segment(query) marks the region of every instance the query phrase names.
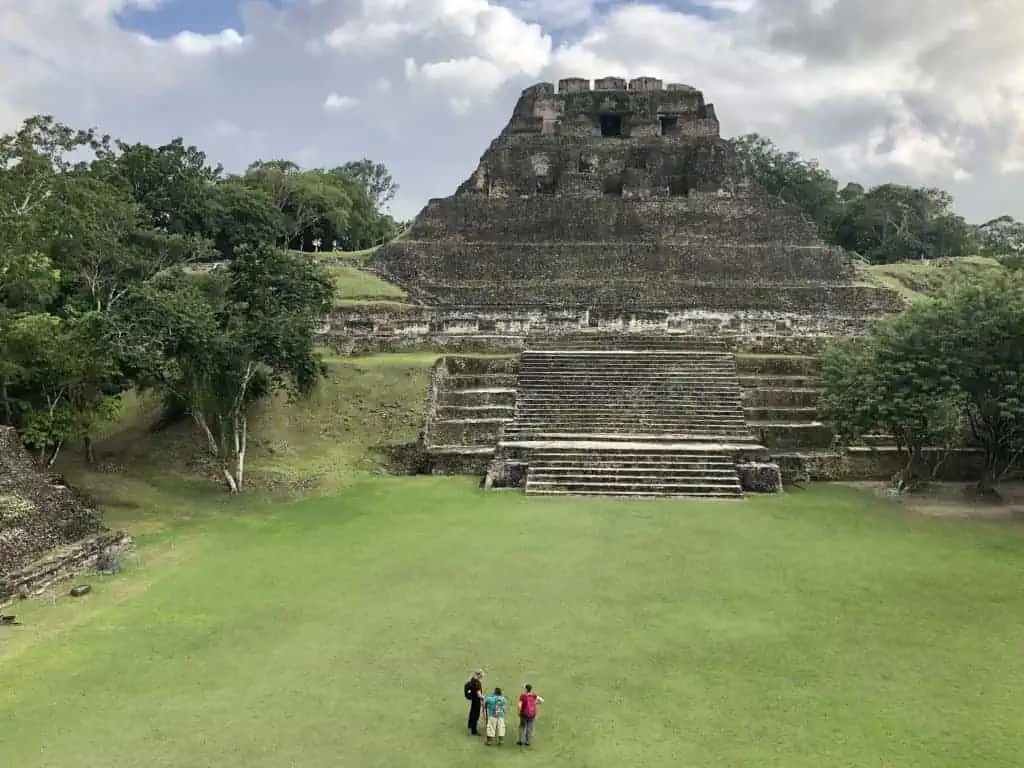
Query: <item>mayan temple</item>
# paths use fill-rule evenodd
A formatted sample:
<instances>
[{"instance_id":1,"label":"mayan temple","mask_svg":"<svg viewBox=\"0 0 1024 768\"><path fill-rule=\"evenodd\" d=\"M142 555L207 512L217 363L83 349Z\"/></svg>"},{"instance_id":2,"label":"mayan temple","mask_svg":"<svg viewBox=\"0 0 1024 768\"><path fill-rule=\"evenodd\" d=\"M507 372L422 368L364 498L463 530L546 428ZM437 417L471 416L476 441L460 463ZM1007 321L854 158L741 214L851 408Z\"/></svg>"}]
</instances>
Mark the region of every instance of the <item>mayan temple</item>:
<instances>
[{"instance_id":1,"label":"mayan temple","mask_svg":"<svg viewBox=\"0 0 1024 768\"><path fill-rule=\"evenodd\" d=\"M595 82L575 77L524 89L508 124L485 152L475 172L449 197L429 201L406 237L381 248L372 267L377 274L402 287L421 311L399 317L355 318L348 331L459 350L520 350L518 359L442 358L435 368L423 440L434 472L487 471L488 487L521 486L529 493L559 494L740 496L743 490L774 490L787 467L822 466L830 461L831 429L817 420L813 353L826 339L860 333L875 316L902 307L899 295L860 276L851 255L825 244L800 211L756 186L721 133L714 107L692 86L643 77L630 80L608 77Z\"/></svg>"}]
</instances>

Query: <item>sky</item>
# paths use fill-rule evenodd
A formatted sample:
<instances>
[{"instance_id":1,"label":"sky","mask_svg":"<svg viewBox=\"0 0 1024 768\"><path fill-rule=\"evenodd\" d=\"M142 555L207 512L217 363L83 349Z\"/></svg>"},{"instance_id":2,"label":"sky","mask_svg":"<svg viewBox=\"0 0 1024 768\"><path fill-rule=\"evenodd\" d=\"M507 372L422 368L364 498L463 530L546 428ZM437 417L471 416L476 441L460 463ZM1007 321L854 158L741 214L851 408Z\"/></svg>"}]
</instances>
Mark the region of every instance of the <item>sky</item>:
<instances>
[{"instance_id":1,"label":"sky","mask_svg":"<svg viewBox=\"0 0 1024 768\"><path fill-rule=\"evenodd\" d=\"M387 164L400 188L391 212L401 219L412 218L429 198L449 195L473 170L487 146L507 121L520 91L532 83L565 77L650 76L695 85L716 108L725 137L755 131L830 168L842 180L871 184L894 182L942 187L954 195L958 212L977 224L1005 213L1024 219L1024 2L1017 0L670 0L658 3L609 0L0 0L0 132L9 132L32 114L50 114L75 127L92 127L128 141L161 144L180 135L235 173L256 159L289 158L304 167L329 167L366 156Z\"/></svg>"}]
</instances>

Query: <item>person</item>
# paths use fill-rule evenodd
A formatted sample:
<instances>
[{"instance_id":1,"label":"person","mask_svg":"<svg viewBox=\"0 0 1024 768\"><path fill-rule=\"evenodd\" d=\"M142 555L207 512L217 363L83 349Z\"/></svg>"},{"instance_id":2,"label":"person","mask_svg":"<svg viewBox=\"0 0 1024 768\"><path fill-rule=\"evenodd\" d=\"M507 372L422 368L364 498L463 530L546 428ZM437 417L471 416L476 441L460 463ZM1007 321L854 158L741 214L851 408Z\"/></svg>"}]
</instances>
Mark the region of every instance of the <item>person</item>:
<instances>
[{"instance_id":1,"label":"person","mask_svg":"<svg viewBox=\"0 0 1024 768\"><path fill-rule=\"evenodd\" d=\"M507 706L507 701L500 687L496 687L491 695L487 696L485 700L485 706L487 718L486 731L486 744L490 746L496 738L496 743L500 746L503 742L505 734L505 718Z\"/></svg>"},{"instance_id":2,"label":"person","mask_svg":"<svg viewBox=\"0 0 1024 768\"><path fill-rule=\"evenodd\" d=\"M474 671L470 679L465 683L464 690L465 698L470 701L470 706L467 724L470 735L475 736L480 736L478 729L478 725L481 714L481 710L483 701L483 695L482 680L484 675L483 671L478 669Z\"/></svg>"},{"instance_id":3,"label":"person","mask_svg":"<svg viewBox=\"0 0 1024 768\"><path fill-rule=\"evenodd\" d=\"M519 718L519 737L516 745L523 746L531 746L534 729L534 724L537 713L537 705L545 700L534 692L531 684L525 684L525 689L519 696L518 710Z\"/></svg>"}]
</instances>

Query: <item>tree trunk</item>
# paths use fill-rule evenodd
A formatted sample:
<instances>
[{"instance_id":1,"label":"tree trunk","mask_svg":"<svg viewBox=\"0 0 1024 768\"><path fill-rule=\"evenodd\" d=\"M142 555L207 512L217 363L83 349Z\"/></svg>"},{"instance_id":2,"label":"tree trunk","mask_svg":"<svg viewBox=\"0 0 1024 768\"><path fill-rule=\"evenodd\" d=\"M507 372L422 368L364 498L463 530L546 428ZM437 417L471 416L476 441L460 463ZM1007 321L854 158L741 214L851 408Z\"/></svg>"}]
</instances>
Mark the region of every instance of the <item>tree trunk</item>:
<instances>
[{"instance_id":1,"label":"tree trunk","mask_svg":"<svg viewBox=\"0 0 1024 768\"><path fill-rule=\"evenodd\" d=\"M222 467L222 473L231 494L235 494L239 493L240 489L237 482L230 469L225 463Z\"/></svg>"},{"instance_id":2,"label":"tree trunk","mask_svg":"<svg viewBox=\"0 0 1024 768\"><path fill-rule=\"evenodd\" d=\"M8 390L6 384L0 387L0 405L2 405L3 410L4 424L8 426L13 426L13 411L9 396Z\"/></svg>"},{"instance_id":3,"label":"tree trunk","mask_svg":"<svg viewBox=\"0 0 1024 768\"><path fill-rule=\"evenodd\" d=\"M90 436L86 435L83 439L83 441L86 463L90 466L94 466L96 462L94 445Z\"/></svg>"},{"instance_id":4,"label":"tree trunk","mask_svg":"<svg viewBox=\"0 0 1024 768\"><path fill-rule=\"evenodd\" d=\"M236 460L235 478L239 492L243 485L244 479L245 463L247 447L247 417L243 414L236 414L234 424L235 462Z\"/></svg>"},{"instance_id":5,"label":"tree trunk","mask_svg":"<svg viewBox=\"0 0 1024 768\"><path fill-rule=\"evenodd\" d=\"M216 440L203 414L197 410L192 410L193 419L203 432L207 440L207 444L212 456L219 458L220 454Z\"/></svg>"}]
</instances>

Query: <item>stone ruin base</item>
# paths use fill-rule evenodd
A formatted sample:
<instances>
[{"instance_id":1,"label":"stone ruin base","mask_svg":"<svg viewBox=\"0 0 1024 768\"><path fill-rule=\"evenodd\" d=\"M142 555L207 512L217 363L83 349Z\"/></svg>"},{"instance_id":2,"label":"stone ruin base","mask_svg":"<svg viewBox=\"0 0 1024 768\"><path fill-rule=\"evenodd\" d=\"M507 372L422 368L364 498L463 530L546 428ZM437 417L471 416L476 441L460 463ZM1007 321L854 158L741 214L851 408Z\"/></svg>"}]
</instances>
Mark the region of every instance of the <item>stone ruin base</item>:
<instances>
[{"instance_id":1,"label":"stone ruin base","mask_svg":"<svg viewBox=\"0 0 1024 768\"><path fill-rule=\"evenodd\" d=\"M768 462L750 462L748 463L738 463L736 467L742 489L748 493L775 493L782 492L783 486L781 471L778 463Z\"/></svg>"},{"instance_id":2,"label":"stone ruin base","mask_svg":"<svg viewBox=\"0 0 1024 768\"><path fill-rule=\"evenodd\" d=\"M120 532L104 532L55 549L31 563L4 577L0 582L0 606L16 598L39 593L54 584L85 572L95 567L98 556L108 547L119 553L131 546L131 538Z\"/></svg>"}]
</instances>

